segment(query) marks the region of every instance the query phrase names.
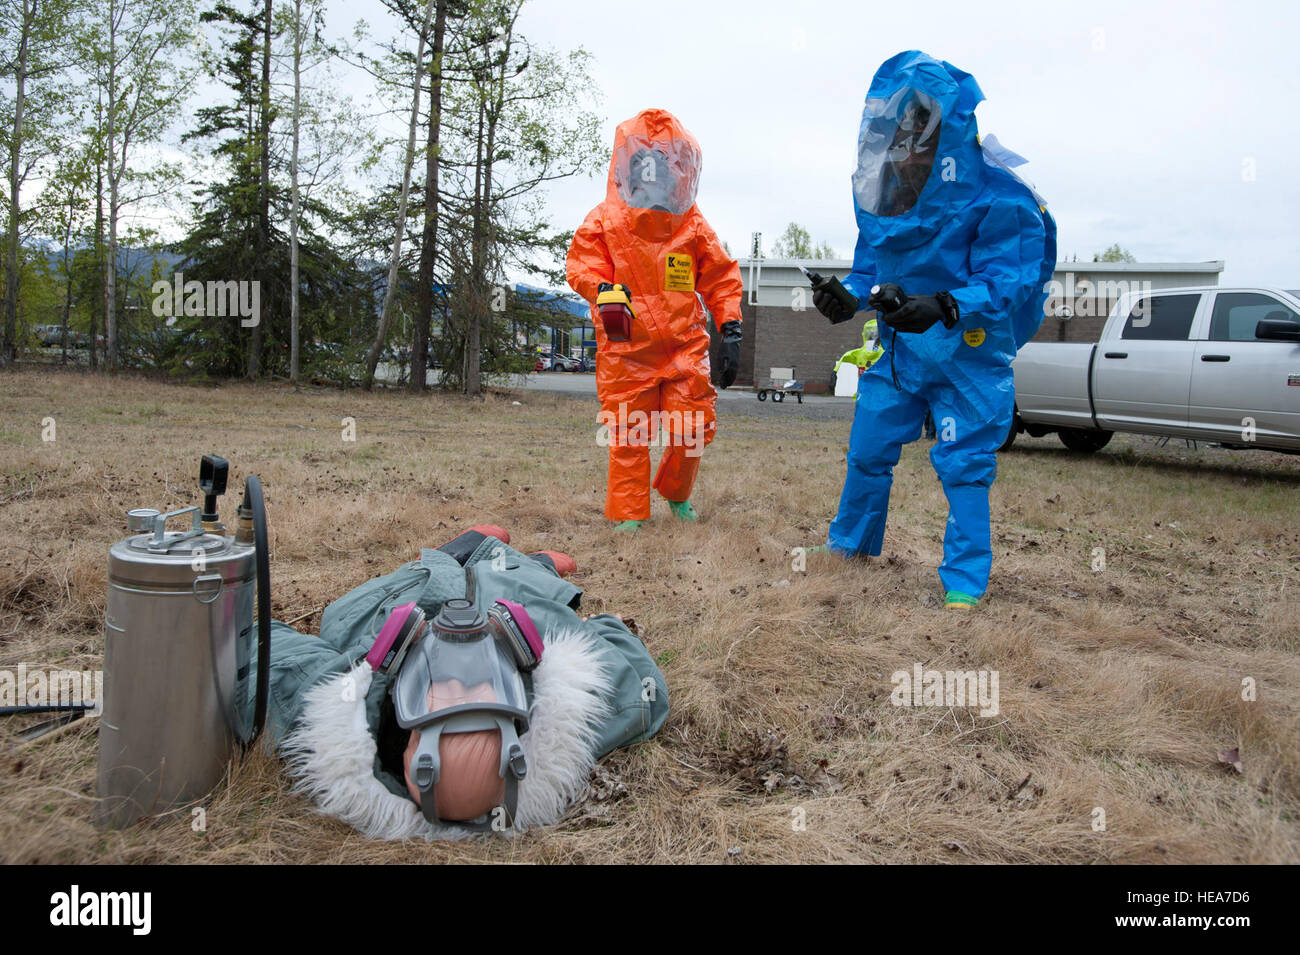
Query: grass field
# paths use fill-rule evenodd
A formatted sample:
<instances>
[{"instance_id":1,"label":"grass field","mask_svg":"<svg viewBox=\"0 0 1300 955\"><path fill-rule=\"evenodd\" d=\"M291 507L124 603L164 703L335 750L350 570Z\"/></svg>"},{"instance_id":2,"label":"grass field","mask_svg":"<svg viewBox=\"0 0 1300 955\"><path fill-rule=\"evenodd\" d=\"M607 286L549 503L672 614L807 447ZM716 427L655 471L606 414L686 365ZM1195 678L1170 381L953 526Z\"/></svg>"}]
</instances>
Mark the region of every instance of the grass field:
<instances>
[{"instance_id":1,"label":"grass field","mask_svg":"<svg viewBox=\"0 0 1300 955\"><path fill-rule=\"evenodd\" d=\"M558 548L576 556L586 612L613 611L633 619L670 685L672 716L657 739L613 755L598 768L591 793L559 826L511 840L445 844L369 842L292 794L278 761L257 753L242 762L207 804L207 831L193 832L188 809L111 834L91 825L96 744L93 720L29 744L15 741L16 717L0 722L0 862L836 862L1297 863L1300 851L1300 458L1118 438L1096 457L1072 456L1054 438L1024 440L1002 457L993 499L995 565L987 602L961 618L940 607L936 568L947 507L921 442L906 449L897 473L884 557L865 562L810 556L805 573L792 569L791 548L822 542L842 484L848 423L724 408L694 499L703 519L695 526L674 525L662 500L637 539L612 534L602 516L606 451L596 443L595 403L525 392L473 400L242 385L203 388L30 369L0 374L0 663L97 670L102 664L106 558L130 507L195 504L198 456L212 450L232 461L230 512L245 473L260 473L268 493L275 616L314 633L324 604L479 521L505 525L520 549ZM893 706L891 673L924 668L998 671L1001 710ZM344 441L345 419L355 419L355 441Z\"/></svg>"}]
</instances>

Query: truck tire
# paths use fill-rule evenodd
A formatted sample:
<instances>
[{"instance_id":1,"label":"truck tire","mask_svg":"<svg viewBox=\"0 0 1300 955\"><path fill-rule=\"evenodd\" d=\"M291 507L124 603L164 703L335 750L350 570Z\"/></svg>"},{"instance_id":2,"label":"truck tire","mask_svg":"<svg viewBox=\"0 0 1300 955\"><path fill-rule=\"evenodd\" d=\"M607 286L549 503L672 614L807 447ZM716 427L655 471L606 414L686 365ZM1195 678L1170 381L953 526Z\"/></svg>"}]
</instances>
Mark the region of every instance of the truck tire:
<instances>
[{"instance_id":1,"label":"truck tire","mask_svg":"<svg viewBox=\"0 0 1300 955\"><path fill-rule=\"evenodd\" d=\"M998 449L999 453L1009 450L1013 445L1020 427L1019 414L1014 412L1007 435L1003 443Z\"/></svg>"},{"instance_id":2,"label":"truck tire","mask_svg":"<svg viewBox=\"0 0 1300 955\"><path fill-rule=\"evenodd\" d=\"M1058 432L1058 437L1068 450L1078 453L1095 453L1107 445L1113 436L1113 432L1102 430L1062 428Z\"/></svg>"}]
</instances>

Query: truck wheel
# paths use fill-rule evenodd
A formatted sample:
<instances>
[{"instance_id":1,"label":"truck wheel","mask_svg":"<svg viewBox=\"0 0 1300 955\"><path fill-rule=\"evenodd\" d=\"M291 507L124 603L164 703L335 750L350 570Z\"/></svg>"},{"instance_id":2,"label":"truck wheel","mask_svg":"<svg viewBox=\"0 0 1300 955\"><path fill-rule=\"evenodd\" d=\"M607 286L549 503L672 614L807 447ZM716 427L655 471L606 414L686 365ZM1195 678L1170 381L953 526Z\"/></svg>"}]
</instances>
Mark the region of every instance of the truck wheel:
<instances>
[{"instance_id":1,"label":"truck wheel","mask_svg":"<svg viewBox=\"0 0 1300 955\"><path fill-rule=\"evenodd\" d=\"M767 392L764 390L760 390L757 396L759 401L765 401L767 398Z\"/></svg>"},{"instance_id":2,"label":"truck wheel","mask_svg":"<svg viewBox=\"0 0 1300 955\"><path fill-rule=\"evenodd\" d=\"M779 391L774 391L772 395L772 400L775 402L783 402L785 396L783 392Z\"/></svg>"},{"instance_id":3,"label":"truck wheel","mask_svg":"<svg viewBox=\"0 0 1300 955\"><path fill-rule=\"evenodd\" d=\"M1012 421L1009 427L1007 435L1003 443L998 449L999 453L1009 450L1014 444L1020 425L1018 413L1013 413Z\"/></svg>"},{"instance_id":4,"label":"truck wheel","mask_svg":"<svg viewBox=\"0 0 1300 955\"><path fill-rule=\"evenodd\" d=\"M1067 449L1079 453L1095 453L1107 445L1113 436L1113 432L1101 430L1063 428L1058 431L1058 436Z\"/></svg>"}]
</instances>

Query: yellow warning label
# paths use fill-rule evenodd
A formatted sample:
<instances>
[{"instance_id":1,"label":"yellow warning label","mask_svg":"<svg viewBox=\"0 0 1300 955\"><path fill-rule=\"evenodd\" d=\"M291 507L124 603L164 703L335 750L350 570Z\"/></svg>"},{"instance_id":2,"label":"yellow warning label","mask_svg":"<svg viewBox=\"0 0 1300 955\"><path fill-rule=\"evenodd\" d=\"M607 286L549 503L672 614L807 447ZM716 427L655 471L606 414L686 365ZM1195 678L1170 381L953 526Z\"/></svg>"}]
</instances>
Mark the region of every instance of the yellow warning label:
<instances>
[{"instance_id":1,"label":"yellow warning label","mask_svg":"<svg viewBox=\"0 0 1300 955\"><path fill-rule=\"evenodd\" d=\"M693 261L690 255L682 253L668 253L666 257L664 287L664 291L694 291L694 278Z\"/></svg>"},{"instance_id":2,"label":"yellow warning label","mask_svg":"<svg viewBox=\"0 0 1300 955\"><path fill-rule=\"evenodd\" d=\"M964 341L971 347L979 347L985 341L986 335L984 328L977 328L964 332L963 337Z\"/></svg>"}]
</instances>

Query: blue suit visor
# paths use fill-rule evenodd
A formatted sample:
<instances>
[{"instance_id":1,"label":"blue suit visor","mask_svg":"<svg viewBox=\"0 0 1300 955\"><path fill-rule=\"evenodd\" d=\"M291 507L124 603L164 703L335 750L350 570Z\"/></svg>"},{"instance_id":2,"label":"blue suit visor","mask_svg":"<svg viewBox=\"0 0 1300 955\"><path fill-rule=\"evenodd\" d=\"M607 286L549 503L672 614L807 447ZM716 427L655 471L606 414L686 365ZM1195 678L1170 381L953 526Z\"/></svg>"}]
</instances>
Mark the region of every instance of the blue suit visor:
<instances>
[{"instance_id":1,"label":"blue suit visor","mask_svg":"<svg viewBox=\"0 0 1300 955\"><path fill-rule=\"evenodd\" d=\"M901 88L887 97L867 98L858 144L858 165L853 177L854 194L860 208L870 214L883 217L904 215L915 206L930 176L938 151L942 121L942 108L934 98L914 88Z\"/></svg>"}]
</instances>

